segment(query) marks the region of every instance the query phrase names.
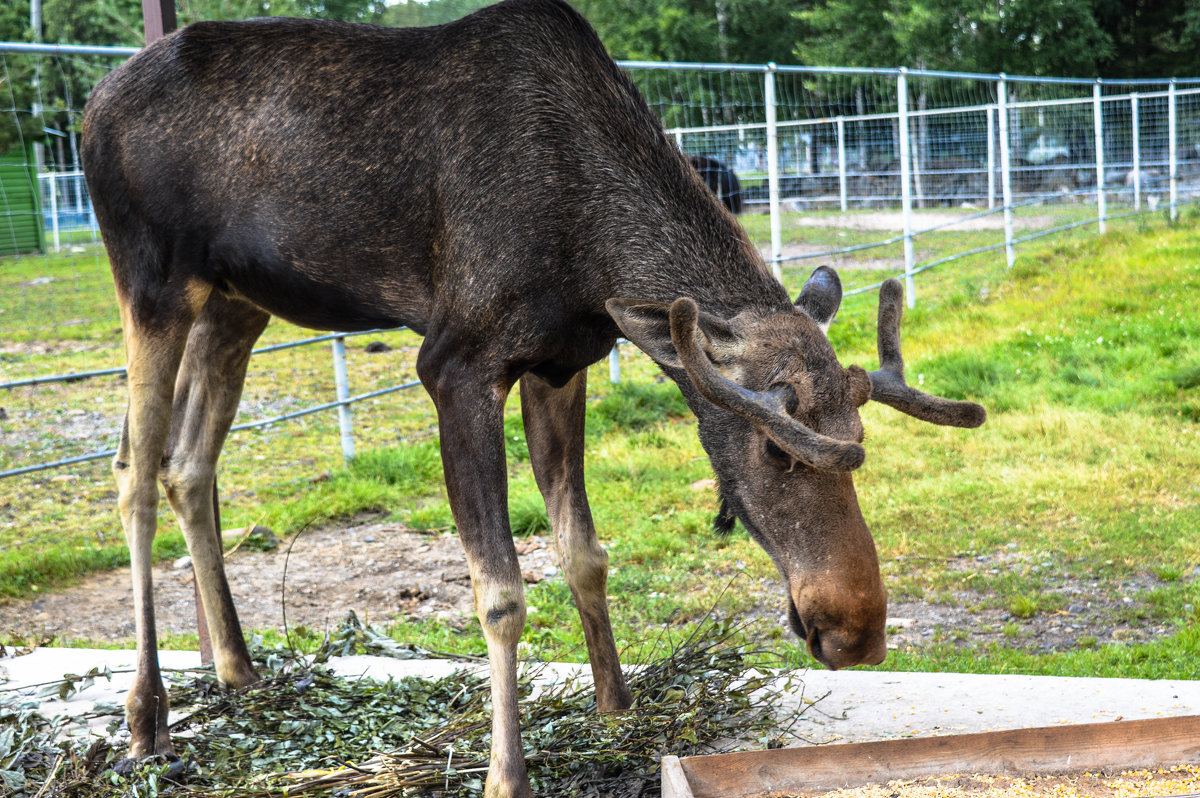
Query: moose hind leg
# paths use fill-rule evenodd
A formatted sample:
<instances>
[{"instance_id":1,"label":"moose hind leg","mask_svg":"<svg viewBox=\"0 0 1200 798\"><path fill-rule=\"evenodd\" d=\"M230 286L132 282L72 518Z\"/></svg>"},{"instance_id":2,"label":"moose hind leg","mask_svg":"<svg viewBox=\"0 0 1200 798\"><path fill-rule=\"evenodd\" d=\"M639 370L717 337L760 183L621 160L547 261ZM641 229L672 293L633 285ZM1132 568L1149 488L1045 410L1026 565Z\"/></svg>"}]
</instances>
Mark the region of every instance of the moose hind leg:
<instances>
[{"instance_id":1,"label":"moose hind leg","mask_svg":"<svg viewBox=\"0 0 1200 798\"><path fill-rule=\"evenodd\" d=\"M118 489L118 506L130 552L137 648L137 672L126 702L127 722L131 735L129 759L174 754L167 726L168 703L158 664L150 548L156 532L159 495L156 480L169 429L174 382L190 326L207 293L206 287L190 284L181 291L172 291L166 284L150 288L135 299L118 289L126 352L129 402L113 470ZM121 264L119 257L113 257L115 273Z\"/></svg>"},{"instance_id":2,"label":"moose hind leg","mask_svg":"<svg viewBox=\"0 0 1200 798\"><path fill-rule=\"evenodd\" d=\"M180 523L191 556L204 615L211 636L216 672L222 684L236 689L259 681L249 656L226 577L214 489L217 460L237 410L251 349L270 319L268 314L246 303L212 293L191 330L176 384L171 426L160 474L165 493Z\"/></svg>"},{"instance_id":3,"label":"moose hind leg","mask_svg":"<svg viewBox=\"0 0 1200 798\"><path fill-rule=\"evenodd\" d=\"M629 708L632 699L623 675L611 627L607 601L607 554L599 543L590 511L584 483L584 414L586 394L586 369L577 373L566 386L557 390L538 377L528 374L521 379L521 400L523 419L534 475L545 500L564 573L581 618L600 711L615 711Z\"/></svg>"}]
</instances>

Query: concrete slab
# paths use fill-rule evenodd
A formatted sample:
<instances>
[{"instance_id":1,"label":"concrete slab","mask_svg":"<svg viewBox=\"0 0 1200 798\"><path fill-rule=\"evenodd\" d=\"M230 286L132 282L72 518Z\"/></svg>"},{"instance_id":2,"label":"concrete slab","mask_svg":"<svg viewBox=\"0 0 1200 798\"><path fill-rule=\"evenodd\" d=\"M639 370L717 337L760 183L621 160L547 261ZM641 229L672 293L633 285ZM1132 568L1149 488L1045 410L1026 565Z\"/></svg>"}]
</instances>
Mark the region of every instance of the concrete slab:
<instances>
[{"instance_id":1,"label":"concrete slab","mask_svg":"<svg viewBox=\"0 0 1200 798\"><path fill-rule=\"evenodd\" d=\"M935 735L1200 714L1200 681L1111 679L849 671L834 672L811 670L792 673L793 687L779 713L781 726L795 721L792 731L801 738L796 744L841 741L854 742ZM40 648L25 656L0 658L0 676L8 676L0 688L35 695L38 684L61 678L65 673L82 674L95 667L113 670L112 681L102 680L66 701L55 699L43 701L43 712L49 715L65 713L76 715L91 711L98 701L122 705L133 678L134 651L122 650L64 649ZM336 658L330 665L343 675L381 679L415 675L439 678L468 666L486 674L486 667L444 660L399 660L385 657L359 656ZM162 651L159 658L163 668L188 668L200 665L196 652ZM545 678L561 679L572 673L586 673L586 667L574 664L552 664L545 669ZM92 721L92 727L103 727L106 719Z\"/></svg>"},{"instance_id":2,"label":"concrete slab","mask_svg":"<svg viewBox=\"0 0 1200 798\"><path fill-rule=\"evenodd\" d=\"M938 673L892 673L849 670L836 672L810 670L796 675L803 683L803 696L792 694L781 713L781 722L804 705L804 699L818 701L803 714L793 731L813 742L859 742L911 736L929 736L1123 720L1200 715L1200 681L1178 680L1150 680Z\"/></svg>"}]
</instances>

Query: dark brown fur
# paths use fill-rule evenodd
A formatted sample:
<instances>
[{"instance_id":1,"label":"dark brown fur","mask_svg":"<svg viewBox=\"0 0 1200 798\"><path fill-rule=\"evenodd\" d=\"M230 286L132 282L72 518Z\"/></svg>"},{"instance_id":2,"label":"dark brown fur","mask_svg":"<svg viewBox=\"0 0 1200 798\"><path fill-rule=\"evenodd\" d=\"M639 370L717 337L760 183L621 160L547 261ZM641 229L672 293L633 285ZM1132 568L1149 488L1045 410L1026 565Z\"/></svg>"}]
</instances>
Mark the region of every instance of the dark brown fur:
<instances>
[{"instance_id":1,"label":"dark brown fur","mask_svg":"<svg viewBox=\"0 0 1200 798\"><path fill-rule=\"evenodd\" d=\"M189 541L220 678L234 687L255 681L225 579L212 500L217 457L238 404L249 350L272 314L311 327L347 330L406 325L425 335L417 370L437 408L448 493L468 561L491 666L494 713L488 796L528 795L516 701L516 646L526 618L523 588L507 519L502 407L519 380L531 459L585 631L601 711L630 705L607 614L605 553L597 541L583 482L583 431L586 367L605 355L621 332L658 360L686 393L719 479L726 511L740 519L774 559L787 582L793 627L831 668L883 659L885 600L874 549L847 471L863 461L857 407L870 396L874 374L840 367L823 333L842 296L832 271L819 269L794 306L735 221L715 200L581 18L560 0L511 0L445 26L412 31L300 19L197 23L148 47L96 86L83 121L85 171L112 265L125 331L131 402L114 469L132 561L140 666L127 706L133 757L172 753L157 662L149 558L161 482ZM913 411L922 401L900 390L903 376L887 380Z\"/></svg>"}]
</instances>

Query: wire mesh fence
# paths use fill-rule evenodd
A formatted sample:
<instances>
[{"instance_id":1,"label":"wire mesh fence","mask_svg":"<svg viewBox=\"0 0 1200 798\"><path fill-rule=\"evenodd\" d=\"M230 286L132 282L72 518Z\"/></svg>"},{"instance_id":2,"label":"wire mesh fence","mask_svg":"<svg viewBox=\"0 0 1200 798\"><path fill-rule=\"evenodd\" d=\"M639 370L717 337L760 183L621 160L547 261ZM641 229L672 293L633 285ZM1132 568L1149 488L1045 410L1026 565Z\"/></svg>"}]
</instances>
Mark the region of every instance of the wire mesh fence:
<instances>
[{"instance_id":1,"label":"wire mesh fence","mask_svg":"<svg viewBox=\"0 0 1200 798\"><path fill-rule=\"evenodd\" d=\"M1052 232L1102 228L1109 220L1156 211L1172 214L1200 191L1200 81L1139 81L1053 80L934 72L734 65L625 63L624 67L672 137L733 209L789 289L796 291L815 261L840 267L851 295L876 286L885 276L906 275L910 302L916 297L915 275L969 257L1010 258L1021 243ZM0 435L0 551L64 535L56 525L63 502L115 503L107 468L123 416L121 333L107 265L81 174L77 143L83 103L92 84L133 50L0 45ZM278 322L269 328L252 360L239 417L222 461L222 473L244 494L274 489L280 481L319 478L352 452L436 433L435 413L422 391L413 391L418 337L407 331L377 332L344 340L318 336ZM121 540L114 513L105 511L90 529L67 530L86 544Z\"/></svg>"}]
</instances>

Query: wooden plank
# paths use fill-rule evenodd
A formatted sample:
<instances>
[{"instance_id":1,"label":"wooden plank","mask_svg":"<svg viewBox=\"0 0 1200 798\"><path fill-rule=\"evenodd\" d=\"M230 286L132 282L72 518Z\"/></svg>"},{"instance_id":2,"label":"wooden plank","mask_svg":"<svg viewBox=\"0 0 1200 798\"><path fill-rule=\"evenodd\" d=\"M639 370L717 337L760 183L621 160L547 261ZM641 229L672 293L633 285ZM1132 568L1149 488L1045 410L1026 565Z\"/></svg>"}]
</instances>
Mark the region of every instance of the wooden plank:
<instances>
[{"instance_id":1,"label":"wooden plank","mask_svg":"<svg viewBox=\"0 0 1200 798\"><path fill-rule=\"evenodd\" d=\"M680 763L679 757L671 755L662 757L661 768L661 792L662 798L695 798Z\"/></svg>"},{"instance_id":2,"label":"wooden plank","mask_svg":"<svg viewBox=\"0 0 1200 798\"><path fill-rule=\"evenodd\" d=\"M1143 768L1200 761L1200 716L1033 728L1005 731L724 754L680 759L693 798L755 798L764 794L801 795L903 779L959 773L1022 775Z\"/></svg>"},{"instance_id":3,"label":"wooden plank","mask_svg":"<svg viewBox=\"0 0 1200 798\"><path fill-rule=\"evenodd\" d=\"M142 0L145 40L147 45L173 31L177 26L175 0Z\"/></svg>"}]
</instances>

